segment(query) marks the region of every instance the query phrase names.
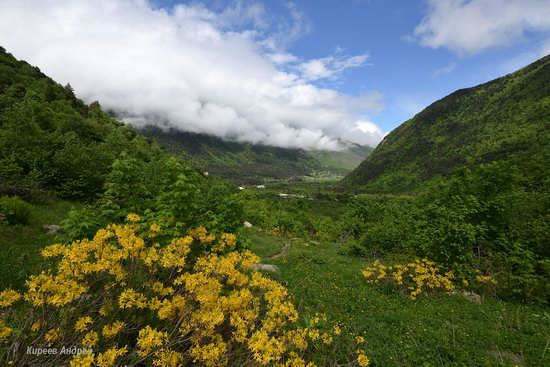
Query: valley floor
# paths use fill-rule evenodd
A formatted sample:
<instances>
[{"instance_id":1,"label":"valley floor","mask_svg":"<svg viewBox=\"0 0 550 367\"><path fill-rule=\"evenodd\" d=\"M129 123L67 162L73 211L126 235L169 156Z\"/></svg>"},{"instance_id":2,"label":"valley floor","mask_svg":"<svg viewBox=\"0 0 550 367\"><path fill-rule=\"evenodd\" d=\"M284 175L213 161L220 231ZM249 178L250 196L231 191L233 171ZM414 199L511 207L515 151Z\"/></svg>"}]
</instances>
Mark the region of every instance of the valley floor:
<instances>
[{"instance_id":1,"label":"valley floor","mask_svg":"<svg viewBox=\"0 0 550 367\"><path fill-rule=\"evenodd\" d=\"M252 250L263 258L262 262L278 265L280 272L273 276L285 284L292 293L296 302L305 314L325 313L331 321L342 323L347 330L357 335L364 335L368 354L374 366L550 366L550 314L548 309L509 303L487 298L478 304L454 295L424 296L415 301L392 289L367 284L360 272L366 262L360 258L343 254L338 244L334 243L277 238L252 227L246 234L251 240ZM290 245L285 256L272 259L289 241ZM345 351L336 350L343 355Z\"/></svg>"},{"instance_id":2,"label":"valley floor","mask_svg":"<svg viewBox=\"0 0 550 367\"><path fill-rule=\"evenodd\" d=\"M251 249L262 258L262 262L276 265L281 271L271 275L286 285L302 314L312 316L318 312L325 314L331 322L337 322L352 334L364 336L369 357L373 366L550 366L550 313L549 309L504 302L488 298L477 304L460 297L451 295L423 296L415 301L389 287L368 285L360 273L366 260L345 254L338 243L279 237L255 227L244 229L242 235L250 240ZM44 268L45 264L39 255L42 247L63 239L45 232L43 224L58 224L66 215L73 203L62 201L55 201L35 206L33 219L29 225L16 227L0 226L0 285L20 289L24 288L24 279ZM348 352L341 346L336 346L328 355L341 355L341 363L345 365ZM323 366L323 360L318 360L316 365Z\"/></svg>"}]
</instances>

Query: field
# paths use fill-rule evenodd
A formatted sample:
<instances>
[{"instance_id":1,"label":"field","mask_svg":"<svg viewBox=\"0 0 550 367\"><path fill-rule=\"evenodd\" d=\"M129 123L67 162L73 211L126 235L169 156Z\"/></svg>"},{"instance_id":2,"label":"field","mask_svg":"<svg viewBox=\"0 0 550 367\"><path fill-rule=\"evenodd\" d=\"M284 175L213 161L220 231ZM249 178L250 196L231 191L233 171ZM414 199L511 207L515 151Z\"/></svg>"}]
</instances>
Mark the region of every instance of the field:
<instances>
[{"instance_id":1,"label":"field","mask_svg":"<svg viewBox=\"0 0 550 367\"><path fill-rule=\"evenodd\" d=\"M277 265L281 272L273 276L284 283L291 290L297 304L309 314L323 312L332 320L341 322L351 332L365 336L367 350L375 366L510 366L516 365L547 366L550 362L549 346L550 340L550 315L547 309L514 304L488 298L477 304L455 295L426 296L414 301L394 289L367 285L360 272L365 263L363 259L343 254L340 245L335 243L276 238L256 229L249 229L244 234L252 240L252 249L265 258L278 253L288 241L292 244L284 256L264 262Z\"/></svg>"},{"instance_id":2,"label":"field","mask_svg":"<svg viewBox=\"0 0 550 367\"><path fill-rule=\"evenodd\" d=\"M457 295L425 295L415 301L391 286L366 284L361 272L367 260L350 254L340 243L313 237L302 238L291 235L274 236L269 229L255 227L243 229L239 235L247 240L251 249L262 258L262 263L276 265L281 271L265 273L287 286L298 309L308 319L318 313L325 314L330 322L339 324L350 335L363 335L372 366L547 366L550 362L550 314L547 308L502 301L491 297L484 297L480 305ZM16 289L22 289L26 277L45 268L48 263L38 256L44 246L64 238L54 235L48 235L42 227L45 224L59 224L74 203L55 200L34 206L30 223L25 226L0 226L1 263L0 276L2 284L7 284ZM317 193L317 184L303 184L294 191L285 185L261 191L259 196L286 203L297 199L282 199L273 195L280 189L288 192ZM340 345L313 357L318 365L328 364L325 356L336 357L344 365L353 352ZM346 205L333 201L327 205L326 199L311 199L308 204L317 212L340 213Z\"/></svg>"}]
</instances>

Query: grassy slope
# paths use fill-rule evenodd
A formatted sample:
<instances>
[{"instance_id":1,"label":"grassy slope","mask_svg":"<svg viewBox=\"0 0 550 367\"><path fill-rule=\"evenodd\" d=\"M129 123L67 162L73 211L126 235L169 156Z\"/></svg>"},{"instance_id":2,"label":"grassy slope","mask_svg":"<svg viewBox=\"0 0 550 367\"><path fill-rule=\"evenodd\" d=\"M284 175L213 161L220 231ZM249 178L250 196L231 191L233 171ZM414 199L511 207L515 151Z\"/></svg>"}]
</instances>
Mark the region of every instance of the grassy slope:
<instances>
[{"instance_id":1,"label":"grassy slope","mask_svg":"<svg viewBox=\"0 0 550 367\"><path fill-rule=\"evenodd\" d=\"M332 320L340 321L352 332L365 335L368 350L374 366L509 366L516 365L545 366L550 365L550 351L547 346L550 341L550 314L547 310L489 299L478 305L457 296L425 296L416 301L392 290L366 284L360 273L365 261L359 258L340 254L338 245L324 242L319 244L295 240L288 254L276 260L265 260L279 266L282 272L275 276L292 290L295 300L306 313L325 312ZM286 240L272 237L254 228L247 231L252 241L252 249L261 255L268 256L278 252Z\"/></svg>"},{"instance_id":2,"label":"grassy slope","mask_svg":"<svg viewBox=\"0 0 550 367\"><path fill-rule=\"evenodd\" d=\"M339 170L343 173L346 173L356 168L373 150L373 148L368 146L363 146L352 144L349 148L343 151L325 151L317 150L311 151L308 153L323 165L329 167Z\"/></svg>"},{"instance_id":3,"label":"grassy slope","mask_svg":"<svg viewBox=\"0 0 550 367\"><path fill-rule=\"evenodd\" d=\"M375 191L407 191L416 189L421 184L436 177L449 175L455 167L473 167L485 162L504 160L519 167L529 177L539 175L550 156L550 131L547 126L550 119L550 55L522 69L509 75L472 88L459 90L436 102L394 130L382 141L368 158L346 177L345 182L350 185L367 187Z\"/></svg>"},{"instance_id":4,"label":"grassy slope","mask_svg":"<svg viewBox=\"0 0 550 367\"><path fill-rule=\"evenodd\" d=\"M39 255L42 248L62 239L58 236L49 234L43 227L44 224L59 224L66 216L69 210L77 204L71 202L58 200L53 200L42 204L35 204L29 224L24 226L0 225L0 289L7 287L18 289L22 289L24 285L24 281L32 274L36 274L47 267L48 262Z\"/></svg>"},{"instance_id":5,"label":"grassy slope","mask_svg":"<svg viewBox=\"0 0 550 367\"><path fill-rule=\"evenodd\" d=\"M550 352L548 348L550 332L550 315L549 310L486 299L480 306L456 296L423 297L414 303L403 295L386 288L367 285L362 278L360 272L365 263L363 259L341 254L338 244L324 242L318 243L295 239L273 237L258 229L245 229L243 235L250 239L253 250L265 259L280 252L286 242L293 244L285 255L275 260L263 260L280 266L281 273L273 276L286 284L303 313L312 314L318 311L326 313L332 320L341 322L352 332L365 335L368 350L374 366L509 366L516 365L545 366L550 363ZM64 218L73 203L65 201L53 201L35 206L29 226L0 226L0 284L21 288L26 277L43 269L47 264L39 255L41 248L62 239L45 233L42 224L55 224Z\"/></svg>"}]
</instances>

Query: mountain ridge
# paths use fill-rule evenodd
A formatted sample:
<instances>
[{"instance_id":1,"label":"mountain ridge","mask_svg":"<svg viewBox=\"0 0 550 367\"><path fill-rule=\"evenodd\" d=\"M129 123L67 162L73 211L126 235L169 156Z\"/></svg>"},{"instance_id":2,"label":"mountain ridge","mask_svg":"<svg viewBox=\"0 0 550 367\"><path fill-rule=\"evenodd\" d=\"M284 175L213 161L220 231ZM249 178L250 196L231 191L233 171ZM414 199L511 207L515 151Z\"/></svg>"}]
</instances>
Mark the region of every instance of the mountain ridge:
<instances>
[{"instance_id":1,"label":"mountain ridge","mask_svg":"<svg viewBox=\"0 0 550 367\"><path fill-rule=\"evenodd\" d=\"M548 155L550 112L550 56L547 56L517 71L491 81L473 87L460 89L435 102L388 134L366 160L344 178L344 184L356 187L360 186L377 191L414 191L422 184L438 177L446 177L459 167L474 167L480 164L500 160L504 160L523 167L526 174L530 175L528 166L540 165Z\"/></svg>"}]
</instances>

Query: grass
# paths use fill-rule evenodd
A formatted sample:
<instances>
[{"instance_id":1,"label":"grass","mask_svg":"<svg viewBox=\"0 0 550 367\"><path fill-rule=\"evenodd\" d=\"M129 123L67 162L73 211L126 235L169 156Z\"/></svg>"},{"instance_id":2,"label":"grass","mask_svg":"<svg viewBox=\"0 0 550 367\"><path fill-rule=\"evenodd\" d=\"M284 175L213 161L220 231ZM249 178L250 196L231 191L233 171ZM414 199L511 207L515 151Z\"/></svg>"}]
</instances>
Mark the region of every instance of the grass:
<instances>
[{"instance_id":1,"label":"grass","mask_svg":"<svg viewBox=\"0 0 550 367\"><path fill-rule=\"evenodd\" d=\"M283 249L284 244L289 241L283 238L267 235L265 231L255 228L249 228L247 229L243 229L243 234L250 242L252 246L254 253L264 259L270 257L279 253Z\"/></svg>"},{"instance_id":2,"label":"grass","mask_svg":"<svg viewBox=\"0 0 550 367\"><path fill-rule=\"evenodd\" d=\"M323 312L333 321L343 323L348 331L365 336L367 350L373 366L550 366L550 313L548 309L509 303L487 298L479 305L457 296L445 295L420 297L416 302L388 287L368 285L359 273L366 262L362 259L343 254L338 245L325 242L317 243L293 240L291 249L287 255L275 260L263 261L278 265L282 272L273 276L287 285L303 313L308 314ZM278 252L285 241L256 230L249 235L252 240L252 249L262 256Z\"/></svg>"},{"instance_id":3,"label":"grass","mask_svg":"<svg viewBox=\"0 0 550 367\"><path fill-rule=\"evenodd\" d=\"M28 225L0 225L0 289L8 287L19 290L23 289L25 280L32 274L36 274L47 267L49 263L39 255L42 248L61 239L59 236L48 234L42 225L49 224L59 224L61 220L65 218L68 212L75 203L59 200L52 200L39 204L34 204Z\"/></svg>"},{"instance_id":4,"label":"grass","mask_svg":"<svg viewBox=\"0 0 550 367\"><path fill-rule=\"evenodd\" d=\"M359 271L366 265L363 259L345 254L341 247L335 243L306 241L298 238L279 238L255 227L243 230L242 235L249 239L253 251L263 258L263 262L277 265L282 272L271 275L287 286L302 314L306 316L321 312L326 314L332 322L340 322L348 332L365 337L368 354L373 366L550 366L550 309L516 304L487 298L479 305L457 296L424 296L415 301L389 287L367 285ZM42 226L46 224L58 224L75 203L56 200L40 205L35 204L29 224L25 226L0 226L0 290L6 286L21 290L26 278L50 265L39 254L42 247L63 239L46 233ZM347 363L348 351L338 346L332 354L340 358L342 364ZM282 250L289 241L292 246L278 259L268 259ZM326 365L322 359L316 361L319 366Z\"/></svg>"}]
</instances>

